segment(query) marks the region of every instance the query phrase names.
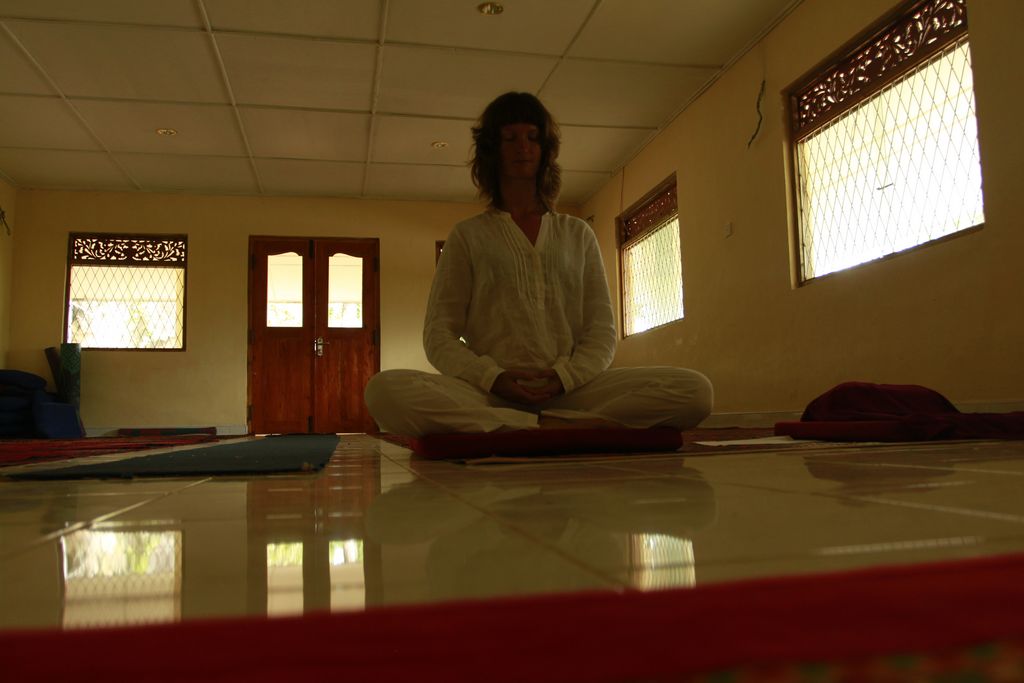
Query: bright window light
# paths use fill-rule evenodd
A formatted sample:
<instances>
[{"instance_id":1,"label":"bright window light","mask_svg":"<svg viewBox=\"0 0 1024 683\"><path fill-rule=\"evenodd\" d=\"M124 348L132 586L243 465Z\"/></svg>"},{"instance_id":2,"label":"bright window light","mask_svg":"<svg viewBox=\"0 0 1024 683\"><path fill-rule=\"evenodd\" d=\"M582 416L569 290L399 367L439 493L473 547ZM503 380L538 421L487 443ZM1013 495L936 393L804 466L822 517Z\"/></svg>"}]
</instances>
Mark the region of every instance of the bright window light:
<instances>
[{"instance_id":1,"label":"bright window light","mask_svg":"<svg viewBox=\"0 0 1024 683\"><path fill-rule=\"evenodd\" d=\"M801 276L807 280L896 253L984 223L982 181L970 52L966 36L797 144L797 157L801 228Z\"/></svg>"}]
</instances>

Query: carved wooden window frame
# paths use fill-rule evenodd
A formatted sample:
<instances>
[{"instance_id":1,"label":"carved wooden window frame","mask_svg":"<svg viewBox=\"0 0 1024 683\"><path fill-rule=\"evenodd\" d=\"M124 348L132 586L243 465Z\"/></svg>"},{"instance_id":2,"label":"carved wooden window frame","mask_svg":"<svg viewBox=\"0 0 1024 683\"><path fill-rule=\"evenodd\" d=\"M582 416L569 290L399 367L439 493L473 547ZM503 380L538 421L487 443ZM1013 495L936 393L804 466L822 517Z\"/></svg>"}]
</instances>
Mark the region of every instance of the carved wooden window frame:
<instances>
[{"instance_id":1,"label":"carved wooden window frame","mask_svg":"<svg viewBox=\"0 0 1024 683\"><path fill-rule=\"evenodd\" d=\"M884 20L882 27L841 50L790 91L791 133L794 144L807 137L878 92L967 34L967 0L916 0L904 5Z\"/></svg>"},{"instance_id":2,"label":"carved wooden window frame","mask_svg":"<svg viewBox=\"0 0 1024 683\"><path fill-rule=\"evenodd\" d=\"M618 244L620 251L645 235L678 215L677 190L676 178L673 174L631 206L616 219Z\"/></svg>"},{"instance_id":3,"label":"carved wooden window frame","mask_svg":"<svg viewBox=\"0 0 1024 683\"><path fill-rule=\"evenodd\" d=\"M83 233L71 232L68 238L68 242L62 339L68 341L68 318L70 314L71 272L73 265L146 268L182 268L185 285L182 296L182 334L180 347L165 348L115 347L87 347L87 350L107 350L131 352L180 352L186 350L187 328L187 273L188 235L105 233Z\"/></svg>"},{"instance_id":4,"label":"carved wooden window frame","mask_svg":"<svg viewBox=\"0 0 1024 683\"><path fill-rule=\"evenodd\" d=\"M798 151L800 143L955 45L968 40L967 0L907 0L838 50L784 92L788 101L789 125L790 200L795 208L800 206L800 185ZM795 288L830 274L803 277L802 220L798 209L790 231L791 282ZM881 257L885 258L965 234L981 226L975 226Z\"/></svg>"},{"instance_id":5,"label":"carved wooden window frame","mask_svg":"<svg viewBox=\"0 0 1024 683\"><path fill-rule=\"evenodd\" d=\"M674 173L635 202L616 218L616 233L618 249L619 311L621 326L620 336L626 338L625 266L625 255L626 249L669 221L678 218L677 181ZM649 329L653 329L682 319L678 318ZM627 336L634 336L644 332L636 332Z\"/></svg>"}]
</instances>

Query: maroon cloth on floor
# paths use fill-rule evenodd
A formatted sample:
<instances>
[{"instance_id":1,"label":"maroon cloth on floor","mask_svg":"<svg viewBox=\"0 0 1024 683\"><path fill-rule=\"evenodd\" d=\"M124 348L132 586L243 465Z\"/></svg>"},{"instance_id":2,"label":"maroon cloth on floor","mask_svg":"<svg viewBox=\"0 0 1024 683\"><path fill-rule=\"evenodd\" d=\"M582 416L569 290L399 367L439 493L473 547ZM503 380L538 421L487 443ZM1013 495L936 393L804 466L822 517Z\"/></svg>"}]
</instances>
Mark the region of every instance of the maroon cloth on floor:
<instances>
[{"instance_id":1,"label":"maroon cloth on floor","mask_svg":"<svg viewBox=\"0 0 1024 683\"><path fill-rule=\"evenodd\" d=\"M796 438L841 441L921 441L943 439L972 439L976 438L1017 439L1024 438L1024 412L998 413L961 413L946 397L931 389L916 385L894 385L847 381L834 387L809 403L799 422L780 422L775 425L775 433Z\"/></svg>"},{"instance_id":2,"label":"maroon cloth on floor","mask_svg":"<svg viewBox=\"0 0 1024 683\"><path fill-rule=\"evenodd\" d=\"M0 440L0 466L40 461L60 460L87 456L193 444L217 440L217 436L206 434L189 434L173 436L110 437L87 437L71 439L8 439Z\"/></svg>"},{"instance_id":3,"label":"maroon cloth on floor","mask_svg":"<svg viewBox=\"0 0 1024 683\"><path fill-rule=\"evenodd\" d=\"M315 613L300 618L196 619L182 623L131 628L0 632L0 658L4 679L21 683L40 681L163 681L271 683L282 681L463 681L560 683L679 682L696 675L754 665L854 661L883 655L943 653L996 640L1024 639L1024 555L997 557L720 583L675 590L586 593L394 607L373 607L362 613Z\"/></svg>"},{"instance_id":4,"label":"maroon cloth on floor","mask_svg":"<svg viewBox=\"0 0 1024 683\"><path fill-rule=\"evenodd\" d=\"M484 433L465 433L435 434L409 439L408 447L420 456L431 459L453 459L499 455L518 455L522 456L596 452L657 452L678 450L682 444L681 431L671 428L623 429L540 429L503 431Z\"/></svg>"}]
</instances>

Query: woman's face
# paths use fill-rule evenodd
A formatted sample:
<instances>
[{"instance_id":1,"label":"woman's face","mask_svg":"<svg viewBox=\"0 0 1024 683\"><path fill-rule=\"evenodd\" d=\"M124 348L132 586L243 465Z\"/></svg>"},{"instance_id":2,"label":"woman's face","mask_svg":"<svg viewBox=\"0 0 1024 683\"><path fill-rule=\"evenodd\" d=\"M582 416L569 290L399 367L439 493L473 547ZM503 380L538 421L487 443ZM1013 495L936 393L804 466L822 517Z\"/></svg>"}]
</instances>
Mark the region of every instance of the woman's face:
<instances>
[{"instance_id":1,"label":"woman's face","mask_svg":"<svg viewBox=\"0 0 1024 683\"><path fill-rule=\"evenodd\" d=\"M538 172L542 154L538 127L532 124L522 123L503 125L500 135L501 180L513 180L534 179Z\"/></svg>"}]
</instances>

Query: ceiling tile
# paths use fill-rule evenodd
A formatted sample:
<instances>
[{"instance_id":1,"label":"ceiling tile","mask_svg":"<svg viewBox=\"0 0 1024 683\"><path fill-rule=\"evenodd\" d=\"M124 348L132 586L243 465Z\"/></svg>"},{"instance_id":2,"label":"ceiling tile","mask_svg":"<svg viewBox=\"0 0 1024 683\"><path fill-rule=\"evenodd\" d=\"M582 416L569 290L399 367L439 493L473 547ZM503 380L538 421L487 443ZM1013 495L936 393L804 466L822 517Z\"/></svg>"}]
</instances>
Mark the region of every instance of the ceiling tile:
<instances>
[{"instance_id":1,"label":"ceiling tile","mask_svg":"<svg viewBox=\"0 0 1024 683\"><path fill-rule=\"evenodd\" d=\"M201 102L227 102L225 91L208 38L204 33L173 29L153 29L132 27L12 22L9 26L64 93L69 96Z\"/></svg>"},{"instance_id":2,"label":"ceiling tile","mask_svg":"<svg viewBox=\"0 0 1024 683\"><path fill-rule=\"evenodd\" d=\"M63 99L55 97L13 96L0 96L0 146L17 147L36 147L52 149L103 151Z\"/></svg>"},{"instance_id":3,"label":"ceiling tile","mask_svg":"<svg viewBox=\"0 0 1024 683\"><path fill-rule=\"evenodd\" d=\"M143 190L158 191L188 191L202 193L254 194L259 191L249 160L240 158L152 154L133 154L121 153L114 156Z\"/></svg>"},{"instance_id":4,"label":"ceiling tile","mask_svg":"<svg viewBox=\"0 0 1024 683\"><path fill-rule=\"evenodd\" d=\"M369 115L335 112L243 107L240 112L253 155L264 157L272 157L345 161L364 161L366 155Z\"/></svg>"},{"instance_id":5,"label":"ceiling tile","mask_svg":"<svg viewBox=\"0 0 1024 683\"><path fill-rule=\"evenodd\" d=\"M0 71L0 91L10 93L50 95L57 94L50 86L21 50L6 32L0 30L0 63L3 67Z\"/></svg>"},{"instance_id":6,"label":"ceiling tile","mask_svg":"<svg viewBox=\"0 0 1024 683\"><path fill-rule=\"evenodd\" d=\"M505 11L499 15L483 16L477 9L478 1L454 0L390 0L386 39L391 41L432 45L442 45L561 56L584 21L593 5L593 0L519 0L504 3Z\"/></svg>"},{"instance_id":7,"label":"ceiling tile","mask_svg":"<svg viewBox=\"0 0 1024 683\"><path fill-rule=\"evenodd\" d=\"M561 126L562 140L559 159L562 168L567 170L612 172L618 170L639 148L653 133L654 129Z\"/></svg>"},{"instance_id":8,"label":"ceiling tile","mask_svg":"<svg viewBox=\"0 0 1024 683\"><path fill-rule=\"evenodd\" d=\"M380 0L307 0L283 2L279 0L204 0L212 27L216 30L236 30L266 33L288 34L374 40L378 38L380 17Z\"/></svg>"},{"instance_id":9,"label":"ceiling tile","mask_svg":"<svg viewBox=\"0 0 1024 683\"><path fill-rule=\"evenodd\" d=\"M578 206L590 199L611 177L611 173L568 171L562 173L562 188L559 200L560 205L570 204Z\"/></svg>"},{"instance_id":10,"label":"ceiling tile","mask_svg":"<svg viewBox=\"0 0 1024 683\"><path fill-rule=\"evenodd\" d=\"M374 45L337 42L321 40L228 34L218 35L216 39L223 57L231 86L238 103L368 111L370 107L377 49Z\"/></svg>"},{"instance_id":11,"label":"ceiling tile","mask_svg":"<svg viewBox=\"0 0 1024 683\"><path fill-rule=\"evenodd\" d=\"M52 173L53 186L137 188L127 169L148 189L239 193L261 191L252 164L263 170L267 192L304 195L327 194L473 201L475 194L466 165L471 148L470 129L485 106L497 95L512 90L539 93L563 128L562 163L566 202L581 202L639 152L640 148L717 75L718 69L794 7L800 0L507 0L503 14L487 17L476 12L477 0L7 0L0 2L0 146L19 174L41 184ZM108 148L114 156L78 154L58 163L54 154L26 155L29 150L92 149ZM155 128L179 129L175 137L156 136Z\"/></svg>"},{"instance_id":12,"label":"ceiling tile","mask_svg":"<svg viewBox=\"0 0 1024 683\"><path fill-rule=\"evenodd\" d=\"M559 122L565 125L634 126L658 127L665 123L689 97L696 93L715 74L717 70L667 66L631 64L585 60L564 60L555 71L541 95Z\"/></svg>"},{"instance_id":13,"label":"ceiling tile","mask_svg":"<svg viewBox=\"0 0 1024 683\"><path fill-rule=\"evenodd\" d=\"M423 115L434 115L475 119L495 96L510 90L536 92L557 62L554 58L517 55L507 55L456 49L445 49L396 46L385 46L377 112L384 113L405 113Z\"/></svg>"},{"instance_id":14,"label":"ceiling tile","mask_svg":"<svg viewBox=\"0 0 1024 683\"><path fill-rule=\"evenodd\" d=\"M0 148L0 171L22 188L82 189L95 190L131 190L136 189L104 152L68 151Z\"/></svg>"},{"instance_id":15,"label":"ceiling tile","mask_svg":"<svg viewBox=\"0 0 1024 683\"><path fill-rule=\"evenodd\" d=\"M471 128L474 124L473 120L413 117L409 116L382 116L377 117L374 129L373 162L401 162L419 164L466 165L470 157L472 142ZM447 146L439 149L432 146L433 142L446 142Z\"/></svg>"},{"instance_id":16,"label":"ceiling tile","mask_svg":"<svg viewBox=\"0 0 1024 683\"><path fill-rule=\"evenodd\" d=\"M224 105L196 105L94 100L74 100L73 104L110 151L181 154L230 155L245 155L246 152L232 108ZM157 128L170 128L177 131L178 135L168 136L156 134Z\"/></svg>"},{"instance_id":17,"label":"ceiling tile","mask_svg":"<svg viewBox=\"0 0 1024 683\"><path fill-rule=\"evenodd\" d=\"M730 61L795 1L793 0L731 0L724 2L701 0L603 0L572 47L568 56L700 66L720 66Z\"/></svg>"},{"instance_id":18,"label":"ceiling tile","mask_svg":"<svg viewBox=\"0 0 1024 683\"><path fill-rule=\"evenodd\" d=\"M476 197L476 189L473 185L468 170L461 167L422 165L385 164L371 164L368 169L365 196L370 197L406 199L429 199L453 201L473 201Z\"/></svg>"},{"instance_id":19,"label":"ceiling tile","mask_svg":"<svg viewBox=\"0 0 1024 683\"><path fill-rule=\"evenodd\" d=\"M160 0L156 1L122 0L47 0L0 0L0 17L15 17L140 24L198 28L203 25L194 0Z\"/></svg>"},{"instance_id":20,"label":"ceiling tile","mask_svg":"<svg viewBox=\"0 0 1024 683\"><path fill-rule=\"evenodd\" d=\"M364 164L360 163L285 159L256 159L256 165L264 191L270 194L341 196L357 196L361 195L364 170Z\"/></svg>"}]
</instances>

